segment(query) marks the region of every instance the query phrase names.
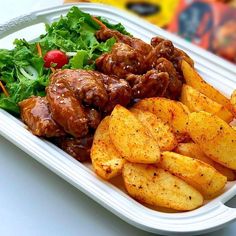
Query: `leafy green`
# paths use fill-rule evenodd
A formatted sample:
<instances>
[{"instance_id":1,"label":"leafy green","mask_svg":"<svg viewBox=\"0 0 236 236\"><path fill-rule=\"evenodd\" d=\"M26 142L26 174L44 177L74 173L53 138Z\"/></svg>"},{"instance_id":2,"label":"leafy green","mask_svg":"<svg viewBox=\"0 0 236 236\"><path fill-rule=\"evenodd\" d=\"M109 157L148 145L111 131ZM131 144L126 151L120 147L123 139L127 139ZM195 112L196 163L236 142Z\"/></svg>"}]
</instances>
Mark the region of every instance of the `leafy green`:
<instances>
[{"instance_id":1,"label":"leafy green","mask_svg":"<svg viewBox=\"0 0 236 236\"><path fill-rule=\"evenodd\" d=\"M109 23L109 22L106 18L102 17L97 17L97 19L98 19L105 25L109 28L115 30L116 30L123 34L127 35L132 36L129 32L127 32L125 28L121 23L115 24L113 24Z\"/></svg>"},{"instance_id":2,"label":"leafy green","mask_svg":"<svg viewBox=\"0 0 236 236\"><path fill-rule=\"evenodd\" d=\"M89 56L88 52L84 50L79 50L75 56L70 60L70 64L72 69L80 69L84 67L85 64L86 66Z\"/></svg>"},{"instance_id":3,"label":"leafy green","mask_svg":"<svg viewBox=\"0 0 236 236\"><path fill-rule=\"evenodd\" d=\"M95 59L101 55L102 53L110 51L112 46L115 42L115 39L109 39L105 42L98 42L95 36L95 33L100 27L96 21L88 14L81 11L76 7L72 7L67 16L60 18L58 22L51 23L51 26L47 25L46 28L47 33L41 36L40 43L44 53L50 50L55 49L59 49L65 52L77 52L76 58L71 58L72 62L69 62L69 67L67 64L65 68L70 68L70 64L74 68L85 68L90 69L94 68L94 63ZM80 55L82 58L78 59Z\"/></svg>"},{"instance_id":4,"label":"leafy green","mask_svg":"<svg viewBox=\"0 0 236 236\"><path fill-rule=\"evenodd\" d=\"M16 115L19 114L19 110L18 103L19 102L33 95L45 95L45 87L48 83L48 79L50 74L50 70L44 68L44 62L42 58L37 55L35 43L29 44L24 40L15 40L15 49L11 50L0 49L0 80L4 83L7 90L10 95L11 96L7 96L3 93L0 94L0 107ZM30 65L36 71L38 76L34 80L30 80L23 75L20 71L21 68L25 68Z\"/></svg>"},{"instance_id":5,"label":"leafy green","mask_svg":"<svg viewBox=\"0 0 236 236\"><path fill-rule=\"evenodd\" d=\"M63 68L70 68L75 69L79 68L88 69L95 69L95 60L102 54L110 51L116 40L111 38L104 42L100 42L95 38L95 33L100 27L98 23L94 20L92 16L79 10L77 7L72 7L66 16L62 16L57 22L54 22L50 25L46 23L46 34L42 35L34 42L28 42L24 39L16 39L14 42L15 48L11 50L4 49L0 49L0 80L6 88L10 96L6 96L0 89L0 107L16 115L19 115L19 110L18 103L23 100L33 95L41 96L45 96L45 88L49 82L49 77L51 73L50 69L44 67L44 59L38 55L36 44L39 43L42 50L42 54L44 55L51 50L57 49L74 55ZM124 34L129 34L121 24L111 24L103 18L98 18L109 28L117 30ZM30 75L28 68L34 71L33 75Z\"/></svg>"},{"instance_id":6,"label":"leafy green","mask_svg":"<svg viewBox=\"0 0 236 236\"><path fill-rule=\"evenodd\" d=\"M45 86L47 85L47 81L48 81L45 76L43 76L36 80L33 80L23 79L19 82L8 83L6 87L8 91L11 96L7 97L2 93L0 97L0 107L16 115L20 112L19 111L18 102L19 102L33 95L41 96L45 96Z\"/></svg>"}]
</instances>

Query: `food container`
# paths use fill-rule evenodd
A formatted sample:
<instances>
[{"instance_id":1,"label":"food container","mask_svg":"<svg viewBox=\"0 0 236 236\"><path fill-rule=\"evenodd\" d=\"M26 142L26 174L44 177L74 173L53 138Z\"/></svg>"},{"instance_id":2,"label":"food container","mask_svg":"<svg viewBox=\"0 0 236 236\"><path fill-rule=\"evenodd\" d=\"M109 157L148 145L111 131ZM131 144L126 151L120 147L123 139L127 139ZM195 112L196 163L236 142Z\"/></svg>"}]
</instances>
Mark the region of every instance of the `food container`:
<instances>
[{"instance_id":1,"label":"food container","mask_svg":"<svg viewBox=\"0 0 236 236\"><path fill-rule=\"evenodd\" d=\"M198 209L189 212L177 213L168 213L156 211L146 207L131 198L127 194L110 183L101 179L87 166L77 161L60 149L51 143L35 136L28 131L23 123L5 111L0 109L0 134L67 181L96 201L110 211L127 222L141 229L152 232L162 234L182 235L187 234L191 235L209 232L220 228L236 219L236 209L230 208L223 204L236 194L236 181L228 183L223 194L207 203ZM178 47L186 51L195 61L195 65L200 74L210 83L227 95L229 95L236 86L236 67L232 64L171 34L132 15L108 6L88 3L82 3L77 6L84 11L96 15L102 16L113 22L120 22L126 27L129 32L145 41L149 42L152 37L156 35L170 39ZM35 12L16 18L5 24L0 26L0 39L8 35L29 26L41 23L49 23L56 20L62 15L66 14L72 5L64 5L66 6L57 7ZM35 32L39 35L42 32Z\"/></svg>"}]
</instances>

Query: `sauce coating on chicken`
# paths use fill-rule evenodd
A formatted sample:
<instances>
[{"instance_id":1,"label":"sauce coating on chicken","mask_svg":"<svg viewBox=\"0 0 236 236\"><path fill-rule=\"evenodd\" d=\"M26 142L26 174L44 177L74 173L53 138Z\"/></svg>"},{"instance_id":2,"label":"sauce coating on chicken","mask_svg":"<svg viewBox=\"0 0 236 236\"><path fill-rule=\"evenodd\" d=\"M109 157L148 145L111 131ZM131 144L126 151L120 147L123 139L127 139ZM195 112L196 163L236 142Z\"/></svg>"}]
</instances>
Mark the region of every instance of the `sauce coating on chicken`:
<instances>
[{"instance_id":1,"label":"sauce coating on chicken","mask_svg":"<svg viewBox=\"0 0 236 236\"><path fill-rule=\"evenodd\" d=\"M58 146L66 152L77 160L82 162L90 159L90 150L92 146L93 139L93 135L89 135L82 138L78 139L71 137L61 138L63 139L58 140Z\"/></svg>"},{"instance_id":2,"label":"sauce coating on chicken","mask_svg":"<svg viewBox=\"0 0 236 236\"><path fill-rule=\"evenodd\" d=\"M59 77L55 79L52 78L50 83L46 90L47 94L47 99L49 103L50 109L52 113L52 118L59 124L63 127L66 132L77 138L85 136L89 130L87 117L83 107L80 101L76 98L75 93L71 90L66 78L63 77Z\"/></svg>"},{"instance_id":3,"label":"sauce coating on chicken","mask_svg":"<svg viewBox=\"0 0 236 236\"><path fill-rule=\"evenodd\" d=\"M31 97L19 103L19 105L21 113L21 118L31 131L34 134L38 136L51 137L56 137L65 135L65 133L63 129L56 123L54 119L52 119L51 112L50 112L47 99L44 97Z\"/></svg>"}]
</instances>

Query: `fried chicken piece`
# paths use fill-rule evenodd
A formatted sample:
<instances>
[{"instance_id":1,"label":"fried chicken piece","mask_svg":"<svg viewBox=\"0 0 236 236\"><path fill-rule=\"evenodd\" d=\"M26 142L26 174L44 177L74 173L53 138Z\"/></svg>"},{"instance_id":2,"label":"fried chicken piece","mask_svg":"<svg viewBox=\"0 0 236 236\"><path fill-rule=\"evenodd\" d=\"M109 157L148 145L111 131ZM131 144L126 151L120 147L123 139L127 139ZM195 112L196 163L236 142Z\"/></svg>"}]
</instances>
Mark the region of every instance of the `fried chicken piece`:
<instances>
[{"instance_id":1,"label":"fried chicken piece","mask_svg":"<svg viewBox=\"0 0 236 236\"><path fill-rule=\"evenodd\" d=\"M132 98L132 92L131 88L129 84L126 80L118 78L119 77L110 76L97 72L100 76L105 86L106 90L108 94L108 101L103 111L105 114L109 114L117 104L119 104L123 106L127 106L130 102Z\"/></svg>"},{"instance_id":2,"label":"fried chicken piece","mask_svg":"<svg viewBox=\"0 0 236 236\"><path fill-rule=\"evenodd\" d=\"M158 40L159 43L155 42L155 46L153 49L146 58L146 64L150 65L151 68L155 68L158 59L163 57L169 60L170 60L175 50L173 45L171 41L169 40Z\"/></svg>"},{"instance_id":3,"label":"fried chicken piece","mask_svg":"<svg viewBox=\"0 0 236 236\"><path fill-rule=\"evenodd\" d=\"M19 105L21 113L21 119L26 123L28 127L34 135L45 137L57 137L65 135L65 133L63 129L52 119L51 113L49 109L48 102L45 97L31 97L29 98L24 100L19 103Z\"/></svg>"},{"instance_id":4,"label":"fried chicken piece","mask_svg":"<svg viewBox=\"0 0 236 236\"><path fill-rule=\"evenodd\" d=\"M182 60L184 60L189 63L192 67L194 66L194 62L183 50L176 48L175 48L174 52L171 58L171 61L176 69L176 70L182 74L181 64Z\"/></svg>"},{"instance_id":5,"label":"fried chicken piece","mask_svg":"<svg viewBox=\"0 0 236 236\"><path fill-rule=\"evenodd\" d=\"M103 83L103 82L98 74L91 71L79 69L75 70L69 69L63 69L65 70L60 70L58 71L54 74L53 75L51 79L51 83L55 83L55 81L60 80L60 81L64 80L67 84L69 89L75 93L76 98L84 104L86 105L93 106L98 108L103 109L106 104L108 100L108 95L105 87Z\"/></svg>"},{"instance_id":6,"label":"fried chicken piece","mask_svg":"<svg viewBox=\"0 0 236 236\"><path fill-rule=\"evenodd\" d=\"M116 43L113 47L111 52L103 55L99 57L96 61L96 65L98 69L106 74L113 74L119 77L127 78L126 79L132 88L133 98L142 98L156 96L167 96L171 98L176 98L181 92L179 88L183 84L179 81L177 73L174 67L171 62L167 61L162 63L156 58L162 58L163 54L166 57L171 58L174 51L174 47L172 43L166 40L162 40L158 45L152 52L152 55L148 56L146 61L139 53L128 45L121 43ZM145 74L148 64L150 68L155 68L158 63L158 71L154 70L150 70ZM159 72L165 72L163 75L163 73L159 74ZM147 60L151 60L148 63ZM170 73L170 76L167 75Z\"/></svg>"},{"instance_id":7,"label":"fried chicken piece","mask_svg":"<svg viewBox=\"0 0 236 236\"><path fill-rule=\"evenodd\" d=\"M93 136L92 135L88 135L88 136L78 139L72 137L68 137L57 140L57 145L66 152L77 160L82 162L90 159L90 151L92 144L93 140Z\"/></svg>"},{"instance_id":8,"label":"fried chicken piece","mask_svg":"<svg viewBox=\"0 0 236 236\"><path fill-rule=\"evenodd\" d=\"M148 71L146 74L142 75L137 75L131 74L127 76L127 81L129 82L132 89L134 99L135 98L143 98L159 96L164 96L169 85L170 80L169 77L168 73L164 72L158 72L158 71L153 69L153 70Z\"/></svg>"},{"instance_id":9,"label":"fried chicken piece","mask_svg":"<svg viewBox=\"0 0 236 236\"><path fill-rule=\"evenodd\" d=\"M100 122L102 117L101 114L101 113L94 109L93 108L85 107L84 110L85 108L85 112L88 120L88 124L90 128L95 129L96 129Z\"/></svg>"},{"instance_id":10,"label":"fried chicken piece","mask_svg":"<svg viewBox=\"0 0 236 236\"><path fill-rule=\"evenodd\" d=\"M83 136L87 135L89 129L88 124L88 119L85 111L80 101L76 98L75 93L71 90L69 85L67 82L67 78L61 77L56 78L52 78L50 83L46 90L47 96L47 100L48 100L53 119L59 124L63 127L66 132L77 138L83 137Z\"/></svg>"},{"instance_id":11,"label":"fried chicken piece","mask_svg":"<svg viewBox=\"0 0 236 236\"><path fill-rule=\"evenodd\" d=\"M146 58L145 58L135 50L128 45L121 43L116 43L113 47L111 52L103 55L99 57L96 61L96 65L99 70L106 74L113 74L119 77L125 78L129 83L132 89L133 94L134 98L140 98L156 96L166 96L170 98L176 99L180 95L182 86L183 76L181 71L177 71L171 61L170 61L173 57L175 51L178 52L174 47L171 41L162 39L164 40L159 40L157 45L149 54ZM165 74L158 75L158 72L165 72ZM180 60L180 56L178 60L176 57L175 61ZM178 64L177 67L182 66ZM168 77L166 73L170 75ZM146 70L148 72L145 74Z\"/></svg>"},{"instance_id":12,"label":"fried chicken piece","mask_svg":"<svg viewBox=\"0 0 236 236\"><path fill-rule=\"evenodd\" d=\"M165 40L165 39L158 36L156 36L151 39L151 43L150 44L154 47L155 47L160 43Z\"/></svg>"},{"instance_id":13,"label":"fried chicken piece","mask_svg":"<svg viewBox=\"0 0 236 236\"><path fill-rule=\"evenodd\" d=\"M131 89L128 83L124 80L113 76L109 76L96 71L89 71L80 69L76 70L66 69L67 70L62 70L53 75L52 79L50 80L54 81L58 79L66 80L70 89L74 92L77 99L83 104L87 106L94 107L98 108L101 112L109 112L113 109L115 105L119 104L125 106L130 102L131 96Z\"/></svg>"},{"instance_id":14,"label":"fried chicken piece","mask_svg":"<svg viewBox=\"0 0 236 236\"><path fill-rule=\"evenodd\" d=\"M83 104L87 106L99 108L97 109L102 112L108 113L113 109L115 105L119 104L125 106L130 102L132 92L130 87L128 83L124 80L117 77L105 75L97 71L89 71L80 69L76 70L66 69L67 70L62 70L53 75L51 79L51 83L55 83L58 79L65 80L68 85L70 90L74 92L77 99Z\"/></svg>"},{"instance_id":15,"label":"fried chicken piece","mask_svg":"<svg viewBox=\"0 0 236 236\"><path fill-rule=\"evenodd\" d=\"M125 78L128 74L140 74L145 73L146 69L146 64L144 63L144 59L142 55L128 45L123 43L115 43L110 53L106 53L100 56L96 61L96 66L98 70L108 75L114 75L121 78Z\"/></svg>"},{"instance_id":16,"label":"fried chicken piece","mask_svg":"<svg viewBox=\"0 0 236 236\"><path fill-rule=\"evenodd\" d=\"M181 75L179 75L174 66L170 61L165 58L159 58L156 62L156 69L160 72L165 72L169 74L169 78L170 78L169 84L165 94L165 98L166 97L174 99L177 99L181 92L182 86Z\"/></svg>"},{"instance_id":17,"label":"fried chicken piece","mask_svg":"<svg viewBox=\"0 0 236 236\"><path fill-rule=\"evenodd\" d=\"M131 36L125 35L116 30L113 30L106 27L102 22L95 18L94 18L100 26L100 31L99 29L96 33L96 38L101 41L105 41L110 38L114 37L115 38L117 42L126 44L136 50L143 55L148 55L151 50L152 50L152 46L150 44L146 43L140 39L136 38Z\"/></svg>"},{"instance_id":18,"label":"fried chicken piece","mask_svg":"<svg viewBox=\"0 0 236 236\"><path fill-rule=\"evenodd\" d=\"M163 57L171 61L176 69L177 71L181 71L181 62L182 60L186 60L191 66L194 66L194 63L192 59L183 51L182 50L175 47L173 45L171 41L156 36L151 39L151 44L155 49L157 58L162 57ZM162 52L161 54L157 52Z\"/></svg>"}]
</instances>

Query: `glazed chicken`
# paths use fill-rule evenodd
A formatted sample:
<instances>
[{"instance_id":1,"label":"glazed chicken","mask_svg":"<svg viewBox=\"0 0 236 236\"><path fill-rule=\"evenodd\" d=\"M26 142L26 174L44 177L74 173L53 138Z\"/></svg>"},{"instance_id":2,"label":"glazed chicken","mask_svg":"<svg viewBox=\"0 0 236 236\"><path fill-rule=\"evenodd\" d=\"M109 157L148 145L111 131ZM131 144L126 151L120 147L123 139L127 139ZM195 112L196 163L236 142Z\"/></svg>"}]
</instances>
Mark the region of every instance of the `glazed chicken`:
<instances>
[{"instance_id":1,"label":"glazed chicken","mask_svg":"<svg viewBox=\"0 0 236 236\"><path fill-rule=\"evenodd\" d=\"M76 70L67 69L63 70L59 70L54 74L52 75L49 88L51 86L57 86L57 84L62 83L63 87L67 87L69 91L71 91L74 95L78 101L82 102L83 104L103 109L108 101L108 97L105 86L103 82L100 78L96 72L83 70Z\"/></svg>"},{"instance_id":2,"label":"glazed chicken","mask_svg":"<svg viewBox=\"0 0 236 236\"><path fill-rule=\"evenodd\" d=\"M21 117L24 122L29 128L32 132L34 134L38 136L51 137L55 137L64 136L65 134L64 130L53 120L51 114L47 100L45 97L31 97L27 99L26 99L19 103L19 105L21 113Z\"/></svg>"},{"instance_id":3,"label":"glazed chicken","mask_svg":"<svg viewBox=\"0 0 236 236\"><path fill-rule=\"evenodd\" d=\"M158 72L163 72L168 73L169 77L169 82L168 87L164 95L165 97L170 98L177 99L181 92L182 86L182 77L176 70L174 66L170 61L165 58L161 57L156 62L156 63L155 67Z\"/></svg>"},{"instance_id":4,"label":"glazed chicken","mask_svg":"<svg viewBox=\"0 0 236 236\"><path fill-rule=\"evenodd\" d=\"M77 160L82 162L90 159L90 150L92 146L93 139L93 135L89 135L82 138L78 139L71 137L67 137L59 139L56 140L56 144L62 149Z\"/></svg>"},{"instance_id":5,"label":"glazed chicken","mask_svg":"<svg viewBox=\"0 0 236 236\"><path fill-rule=\"evenodd\" d=\"M124 35L115 30L108 29L103 23L96 19L95 19L100 25L100 29L96 34L97 39L103 41L109 38L114 37L117 41L110 52L102 55L96 60L96 66L98 70L106 74L113 75L124 78L130 83L133 92L134 98L143 98L149 96L163 96L175 99L179 97L182 85L184 81L181 68L181 62L183 59L187 61L193 66L193 60L184 52L174 47L171 41L156 37L152 38L151 45L146 43L139 39L130 36ZM168 73L170 82L166 82L167 78L166 73L165 75L161 74L157 76L161 72ZM166 88L165 84L169 84L170 85ZM154 93L155 88L157 88L156 93ZM148 81L147 77L152 81ZM162 87L163 91L159 91ZM161 85L157 86L158 82ZM155 73L154 70L158 70ZM141 94L140 90L143 90Z\"/></svg>"},{"instance_id":6,"label":"glazed chicken","mask_svg":"<svg viewBox=\"0 0 236 236\"><path fill-rule=\"evenodd\" d=\"M96 61L96 65L99 70L100 71L106 74L110 75L114 75L121 78L125 78L127 75L132 74L140 74L144 73L147 69L145 63L143 63L144 61L144 57L136 50L130 46L124 43L115 43L110 53L106 53L100 56Z\"/></svg>"},{"instance_id":7,"label":"glazed chicken","mask_svg":"<svg viewBox=\"0 0 236 236\"><path fill-rule=\"evenodd\" d=\"M148 55L150 51L151 53L152 47L150 44L146 43L140 39L126 35L123 34L118 31L107 28L102 22L95 18L93 19L100 25L100 29L96 32L96 36L98 40L103 41L105 41L110 38L114 37L118 43L123 43L127 45L128 45L134 49L135 49L142 55Z\"/></svg>"},{"instance_id":8,"label":"glazed chicken","mask_svg":"<svg viewBox=\"0 0 236 236\"><path fill-rule=\"evenodd\" d=\"M109 114L117 104L119 104L123 106L127 106L131 101L133 97L132 92L132 90L129 84L126 80L118 78L119 77L110 76L97 72L93 72L99 74L105 86L107 94L108 94L108 100L106 105L103 110L104 115L105 114Z\"/></svg>"},{"instance_id":9,"label":"glazed chicken","mask_svg":"<svg viewBox=\"0 0 236 236\"><path fill-rule=\"evenodd\" d=\"M147 74L141 75L137 75L131 74L127 76L127 80L131 86L134 98L143 98L159 96L162 97L166 94L170 81L168 73L164 72L159 73L157 70L151 70L146 73Z\"/></svg>"},{"instance_id":10,"label":"glazed chicken","mask_svg":"<svg viewBox=\"0 0 236 236\"><path fill-rule=\"evenodd\" d=\"M46 90L47 94L47 98L50 108L52 114L52 118L61 126L62 126L65 131L66 132L77 138L85 136L89 132L88 119L86 113L80 101L76 97L75 93L71 89L65 78L61 78L55 79L52 78L50 83Z\"/></svg>"},{"instance_id":11,"label":"glazed chicken","mask_svg":"<svg viewBox=\"0 0 236 236\"><path fill-rule=\"evenodd\" d=\"M157 36L158 37L153 37L151 40L151 45L155 48L154 52L155 52L153 56L155 62L156 60L156 58L164 57L170 61L181 76L181 80L183 81L183 79L181 67L181 61L184 60L188 62L191 66L194 66L194 63L192 59L183 51L175 47L174 47L173 43L169 40L166 40ZM150 54L150 58L151 56L153 54ZM154 67L156 65L155 63Z\"/></svg>"},{"instance_id":12,"label":"glazed chicken","mask_svg":"<svg viewBox=\"0 0 236 236\"><path fill-rule=\"evenodd\" d=\"M57 86L58 83L64 83L64 86L67 86L69 90L73 93L77 100L81 102L83 105L92 107L96 108L100 111L105 112L110 112L114 107L118 103L125 106L130 102L131 98L131 90L129 84L124 80L117 77L111 76L106 75L96 71L90 71L78 69L76 70L66 69L57 71L51 78L50 86Z\"/></svg>"},{"instance_id":13,"label":"glazed chicken","mask_svg":"<svg viewBox=\"0 0 236 236\"><path fill-rule=\"evenodd\" d=\"M160 50L158 55L159 59L155 59L155 63L145 63L145 58L135 50L128 45L121 43L116 43L113 47L111 52L104 54L97 59L96 62L97 69L102 72L109 75L115 75L119 77L124 78L128 81L132 89L133 98L141 98L157 96L163 96L175 99L179 96L181 91L182 85L182 78L180 74L176 70L173 64L167 59L160 56L172 54L170 49ZM146 62L152 58L148 56L146 59ZM154 53L157 52L153 51L153 55L155 55ZM161 43L164 44L164 41Z\"/></svg>"}]
</instances>

